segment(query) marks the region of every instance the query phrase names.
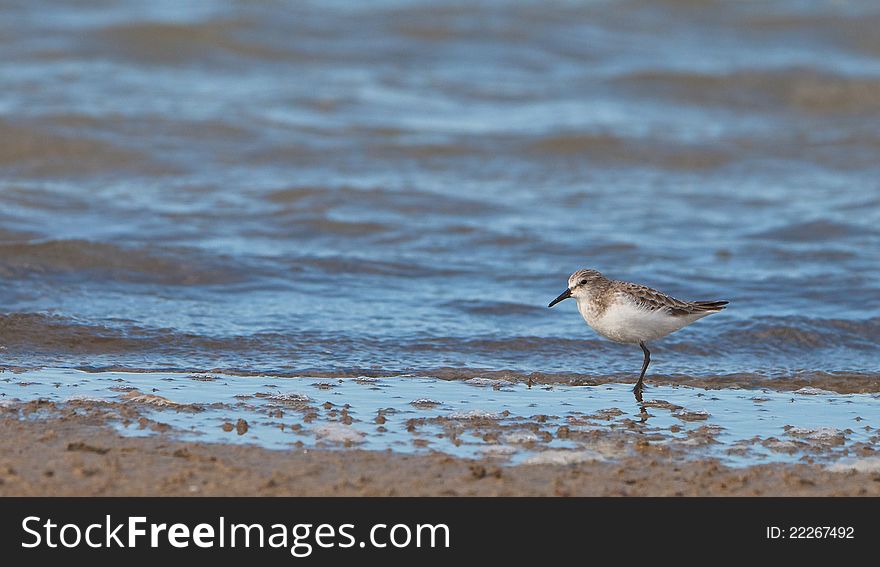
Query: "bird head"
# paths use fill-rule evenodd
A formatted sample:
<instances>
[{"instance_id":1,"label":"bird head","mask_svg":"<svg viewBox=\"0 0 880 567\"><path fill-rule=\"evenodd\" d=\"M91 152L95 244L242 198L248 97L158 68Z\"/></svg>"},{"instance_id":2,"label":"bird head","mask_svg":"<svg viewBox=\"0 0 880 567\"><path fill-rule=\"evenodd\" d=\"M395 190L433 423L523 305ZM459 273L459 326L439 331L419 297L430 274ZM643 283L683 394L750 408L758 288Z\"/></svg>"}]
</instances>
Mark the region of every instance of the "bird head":
<instances>
[{"instance_id":1,"label":"bird head","mask_svg":"<svg viewBox=\"0 0 880 567\"><path fill-rule=\"evenodd\" d=\"M552 307L558 303L568 298L573 297L576 299L588 297L592 286L601 281L605 280L604 276L599 272L591 269L582 269L573 273L570 277L568 283L568 288L550 303L547 307Z\"/></svg>"}]
</instances>

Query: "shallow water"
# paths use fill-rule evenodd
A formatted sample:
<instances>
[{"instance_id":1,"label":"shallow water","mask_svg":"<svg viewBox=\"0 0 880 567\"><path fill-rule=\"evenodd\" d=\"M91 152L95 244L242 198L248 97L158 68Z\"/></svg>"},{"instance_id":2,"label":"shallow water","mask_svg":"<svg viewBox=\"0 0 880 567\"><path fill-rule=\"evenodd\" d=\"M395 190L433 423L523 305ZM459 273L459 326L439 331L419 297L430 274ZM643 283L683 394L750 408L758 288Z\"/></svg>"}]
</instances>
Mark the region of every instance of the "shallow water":
<instances>
[{"instance_id":1,"label":"shallow water","mask_svg":"<svg viewBox=\"0 0 880 567\"><path fill-rule=\"evenodd\" d=\"M872 462L873 446L880 442L880 396L863 394L842 395L810 388L792 392L729 389L708 391L696 388L659 386L647 389L644 407L635 403L629 385L609 384L595 387L545 386L541 388L478 377L466 381L416 377L329 379L324 378L105 372L89 373L67 369L47 369L37 372L0 375L0 405L17 408L17 402L42 399L82 409L77 405L108 402L131 405L150 421L144 424L122 416L112 422L124 435L146 435L169 426L171 434L184 440L256 444L267 448L291 450L352 447L408 453L440 452L463 457L492 457L505 464L574 463L588 461L611 461L636 453L641 443L666 446L688 458L714 458L733 466L780 462L807 462L845 469L859 462Z\"/></svg>"},{"instance_id":2,"label":"shallow water","mask_svg":"<svg viewBox=\"0 0 880 567\"><path fill-rule=\"evenodd\" d=\"M320 2L94 2L83 3L5 2L0 19L0 353L3 366L236 372L287 375L431 374L444 367L611 376L636 373L642 353L601 340L585 327L571 304L545 309L574 269L592 266L614 277L645 283L686 299L728 299L731 307L655 345L653 374L721 377L742 372L780 380L816 372L875 377L880 369L880 186L880 5L873 1L764 3L664 1Z\"/></svg>"}]
</instances>

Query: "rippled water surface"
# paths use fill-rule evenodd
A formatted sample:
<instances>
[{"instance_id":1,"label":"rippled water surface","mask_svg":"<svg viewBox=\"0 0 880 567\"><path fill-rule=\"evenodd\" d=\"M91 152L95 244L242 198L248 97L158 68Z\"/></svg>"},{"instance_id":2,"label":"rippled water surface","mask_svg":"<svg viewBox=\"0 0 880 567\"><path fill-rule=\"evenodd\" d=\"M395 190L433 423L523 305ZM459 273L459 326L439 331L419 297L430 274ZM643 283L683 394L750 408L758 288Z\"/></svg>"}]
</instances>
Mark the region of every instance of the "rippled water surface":
<instances>
[{"instance_id":1,"label":"rippled water surface","mask_svg":"<svg viewBox=\"0 0 880 567\"><path fill-rule=\"evenodd\" d=\"M590 266L616 278L638 281L686 299L728 299L731 307L655 345L653 374L699 376L751 374L778 379L815 373L853 375L876 385L880 356L880 5L870 1L690 2L683 0L647 1L337 2L93 2L3 2L0 30L0 365L14 366L335 375L429 374L445 367L592 376L628 375L639 370L641 352L600 339L584 326L572 303L546 309L574 269Z\"/></svg>"}]
</instances>

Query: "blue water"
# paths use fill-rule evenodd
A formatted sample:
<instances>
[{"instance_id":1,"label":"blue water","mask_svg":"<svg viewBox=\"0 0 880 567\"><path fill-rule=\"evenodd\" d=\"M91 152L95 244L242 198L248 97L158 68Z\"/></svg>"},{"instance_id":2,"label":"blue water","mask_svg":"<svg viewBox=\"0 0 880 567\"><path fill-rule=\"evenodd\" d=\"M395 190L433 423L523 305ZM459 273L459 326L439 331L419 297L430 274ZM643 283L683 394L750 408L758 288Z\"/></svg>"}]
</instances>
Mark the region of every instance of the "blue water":
<instances>
[{"instance_id":1,"label":"blue water","mask_svg":"<svg viewBox=\"0 0 880 567\"><path fill-rule=\"evenodd\" d=\"M0 27L0 363L5 367L219 371L284 375L435 374L451 367L471 376L480 369L590 377L630 376L640 368L641 352L600 339L585 326L571 304L545 309L576 268L588 267L655 287L684 299L729 299L731 306L654 346L653 375L707 377L749 374L776 380L855 376L868 391L876 391L880 332L880 159L880 7L874 2L695 3L684 1L497 2L180 2L4 3Z\"/></svg>"}]
</instances>

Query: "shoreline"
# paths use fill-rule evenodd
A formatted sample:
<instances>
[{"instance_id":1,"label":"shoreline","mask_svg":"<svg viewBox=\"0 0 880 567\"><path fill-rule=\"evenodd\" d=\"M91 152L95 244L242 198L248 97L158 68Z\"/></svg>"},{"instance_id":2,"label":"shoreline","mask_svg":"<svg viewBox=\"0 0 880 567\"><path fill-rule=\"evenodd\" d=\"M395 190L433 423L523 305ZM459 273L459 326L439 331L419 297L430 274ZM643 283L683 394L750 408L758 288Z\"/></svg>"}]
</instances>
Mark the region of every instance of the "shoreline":
<instances>
[{"instance_id":1,"label":"shoreline","mask_svg":"<svg viewBox=\"0 0 880 567\"><path fill-rule=\"evenodd\" d=\"M766 464L737 468L724 465L713 459L695 459L646 443L634 455L608 461L592 461L567 464L502 464L490 458L472 459L455 457L441 453L411 454L355 449L308 449L272 450L250 445L178 441L158 424L141 418L141 426L154 432L142 437L123 436L113 429L106 411L84 412L49 403L34 402L0 406L0 425L6 434L0 440L0 496L507 496L880 496L880 465L862 470L833 471L816 464ZM125 417L137 419L136 411Z\"/></svg>"},{"instance_id":2,"label":"shoreline","mask_svg":"<svg viewBox=\"0 0 880 567\"><path fill-rule=\"evenodd\" d=\"M522 384L542 385L595 386L610 384L635 384L638 374L592 374L537 372L475 368L441 367L427 370L387 371L373 369L323 370L305 369L282 372L226 368L177 368L173 367L145 368L122 366L90 367L71 367L46 365L29 367L0 364L0 377L5 373L18 374L56 369L71 370L93 374L112 372L144 374L178 373L183 374L219 374L244 377L335 379L363 378L434 378L446 381L464 381L476 377ZM779 392L792 392L804 388L812 388L838 394L880 394L880 374L873 372L852 372L800 371L783 376L773 377L752 373L710 376L672 375L647 375L645 382L646 390L653 386L684 386L708 390L727 389L763 389Z\"/></svg>"}]
</instances>

